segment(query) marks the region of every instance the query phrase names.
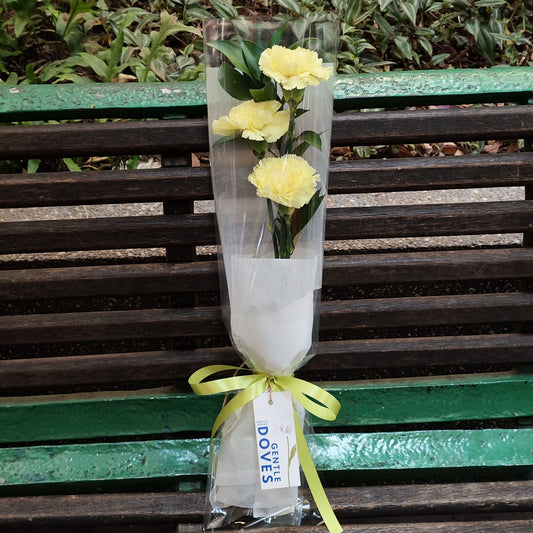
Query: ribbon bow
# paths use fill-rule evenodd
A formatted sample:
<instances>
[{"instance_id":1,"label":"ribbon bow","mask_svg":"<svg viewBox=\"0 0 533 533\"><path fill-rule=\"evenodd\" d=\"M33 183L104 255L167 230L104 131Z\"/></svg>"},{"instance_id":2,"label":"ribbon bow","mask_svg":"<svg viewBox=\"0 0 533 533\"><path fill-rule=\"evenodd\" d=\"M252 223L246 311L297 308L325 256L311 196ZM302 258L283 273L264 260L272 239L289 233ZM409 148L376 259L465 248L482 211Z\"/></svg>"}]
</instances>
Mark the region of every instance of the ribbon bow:
<instances>
[{"instance_id":1,"label":"ribbon bow","mask_svg":"<svg viewBox=\"0 0 533 533\"><path fill-rule=\"evenodd\" d=\"M212 380L203 382L208 378L220 372L227 371L239 371L239 367L227 365L209 365L193 373L189 379L189 383L196 394L201 395L208 395L241 390L220 411L213 425L212 432L212 438L224 421L235 411L268 390L273 392L282 391L290 391L295 399L310 413L325 420L334 420L340 408L340 402L328 392L314 384L291 376L276 376L263 373L256 373ZM296 416L295 421L297 448L302 468L312 494L323 519L330 533L339 533L343 531L333 511L324 490L315 467L304 435Z\"/></svg>"}]
</instances>

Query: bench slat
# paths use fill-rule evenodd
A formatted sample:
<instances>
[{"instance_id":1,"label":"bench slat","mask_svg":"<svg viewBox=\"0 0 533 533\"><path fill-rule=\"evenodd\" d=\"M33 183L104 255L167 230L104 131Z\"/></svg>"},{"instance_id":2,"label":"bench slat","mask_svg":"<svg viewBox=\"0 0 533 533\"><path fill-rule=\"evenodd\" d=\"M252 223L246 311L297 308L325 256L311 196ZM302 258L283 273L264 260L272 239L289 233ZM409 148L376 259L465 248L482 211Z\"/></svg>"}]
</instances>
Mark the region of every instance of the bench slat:
<instances>
[{"instance_id":1,"label":"bench slat","mask_svg":"<svg viewBox=\"0 0 533 533\"><path fill-rule=\"evenodd\" d=\"M514 139L531 136L533 132L533 106L520 106L520 113L513 112L513 107L481 107L472 112L472 108L454 108L446 109L386 111L373 113L344 113L333 116L333 143L344 145L364 145L383 144L385 138L388 144L473 140Z\"/></svg>"},{"instance_id":2,"label":"bench slat","mask_svg":"<svg viewBox=\"0 0 533 533\"><path fill-rule=\"evenodd\" d=\"M0 271L0 300L21 300L72 297L165 294L180 292L199 292L219 290L219 282L216 261L199 261L194 263L156 263L96 266L8 270Z\"/></svg>"},{"instance_id":3,"label":"bench slat","mask_svg":"<svg viewBox=\"0 0 533 533\"><path fill-rule=\"evenodd\" d=\"M328 372L332 369L351 371L367 369L454 365L471 365L532 363L533 335L521 334L486 335L353 340L320 342L318 353L299 373L302 377L309 373ZM198 368L212 364L227 364L240 365L241 361L231 347L175 351L140 352L5 360L0 363L0 390L10 390L16 385L18 390L64 386L98 385L153 381L167 382L176 379L186 379Z\"/></svg>"},{"instance_id":4,"label":"bench slat","mask_svg":"<svg viewBox=\"0 0 533 533\"><path fill-rule=\"evenodd\" d=\"M508 521L497 520L493 521L454 521L443 523L427 521L415 523L395 523L390 521L380 524L361 524L357 525L353 524L343 525L343 531L346 533L530 533L533 526L533 520L527 519L521 520L518 516L514 516ZM325 526L314 526L312 527L306 527L306 533L327 533ZM270 530L273 533L289 533L286 528L274 528ZM261 533L261 529L248 529L248 533ZM220 533L229 533L228 531L222 532Z\"/></svg>"},{"instance_id":5,"label":"bench slat","mask_svg":"<svg viewBox=\"0 0 533 533\"><path fill-rule=\"evenodd\" d=\"M330 163L328 190L329 194L363 193L403 191L424 191L436 189L452 189L474 187L510 186L529 185L533 180L533 153L524 152L517 154L503 154L493 155L442 157L420 157L333 162Z\"/></svg>"},{"instance_id":6,"label":"bench slat","mask_svg":"<svg viewBox=\"0 0 533 533\"><path fill-rule=\"evenodd\" d=\"M82 123L28 126L0 126L0 158L5 159L51 157L73 157L77 156L155 154L167 152L207 151L207 119L189 119L185 120L167 120L162 125L159 121L94 123L88 124ZM384 111L369 113L342 113L333 116L332 144L337 145L363 145L382 144L385 138L390 144L474 140L515 139L533 137L533 105L523 105L518 114L513 106L395 111Z\"/></svg>"},{"instance_id":7,"label":"bench slat","mask_svg":"<svg viewBox=\"0 0 533 533\"><path fill-rule=\"evenodd\" d=\"M533 526L533 521L529 512L524 516L520 513L515 513L511 515L479 516L472 515L458 517L454 516L448 521L443 521L447 518L440 517L441 522L432 522L436 517L417 517L414 523L400 519L398 523L392 518L385 517L380 520L372 520L371 525L366 522L355 524L343 524L343 532L348 533L530 533ZM176 533L176 524L161 522L151 523L132 524L97 525L76 526L76 533ZM28 527L23 528L11 527L4 529L5 533L59 533L57 526L32 528ZM189 533L202 533L200 522L192 526L188 523L180 526L180 530ZM325 525L315 526L309 526L305 525L305 533L329 533ZM288 527L273 527L268 529L273 533L297 533L299 529ZM265 529L247 528L246 533L262 533ZM218 529L219 533L231 533L236 530Z\"/></svg>"},{"instance_id":8,"label":"bench slat","mask_svg":"<svg viewBox=\"0 0 533 533\"><path fill-rule=\"evenodd\" d=\"M212 193L209 168L174 167L145 170L67 172L26 174L0 174L0 207L21 207L162 201L178 198L182 199L203 200L212 198ZM508 154L435 158L408 158L388 160L373 160L330 162L328 193L335 194L464 188L469 187L517 186L533 184L533 153L524 152L519 154Z\"/></svg>"},{"instance_id":9,"label":"bench slat","mask_svg":"<svg viewBox=\"0 0 533 533\"><path fill-rule=\"evenodd\" d=\"M213 197L209 167L173 167L171 168L141 169L117 171L101 171L63 172L27 174L0 174L0 207L25 207L142 202L158 202L166 200L205 200Z\"/></svg>"},{"instance_id":10,"label":"bench slat","mask_svg":"<svg viewBox=\"0 0 533 533\"><path fill-rule=\"evenodd\" d=\"M209 432L222 404L223 396L197 396L191 393L178 393L162 389L115 393L90 393L43 397L4 398L0 407L1 443L66 440L141 435L155 435L194 431ZM332 422L317 419L313 422L318 427L336 427L402 424L472 420L493 420L514 417L533 417L533 374L493 373L455 376L453 382L447 376L412 379L396 379L327 383L322 386L340 400L342 407L336 420Z\"/></svg>"},{"instance_id":11,"label":"bench slat","mask_svg":"<svg viewBox=\"0 0 533 533\"><path fill-rule=\"evenodd\" d=\"M524 468L526 476L533 471L533 457L531 453L533 429L525 428L519 430L501 428L477 430L427 430L406 432L346 433L313 434L308 436L308 442L317 470L335 472L363 472L386 470L398 471L415 469L429 472L439 469L497 468L507 466ZM203 476L207 473L209 440L204 439L159 440L104 443L50 445L0 448L0 462L2 469L3 489L24 485L29 489L45 485L60 485L72 487L79 483L96 483L99 487L114 480L174 480L178 477Z\"/></svg>"},{"instance_id":12,"label":"bench slat","mask_svg":"<svg viewBox=\"0 0 533 533\"><path fill-rule=\"evenodd\" d=\"M22 345L61 342L74 342L148 338L168 338L182 336L207 336L226 335L219 307L197 307L189 309L161 309L114 311L103 311L83 313L63 313L5 316L0 318L0 336L5 344ZM321 304L321 331L330 330L463 324L498 323L530 321L533 314L533 293L502 293L496 294L455 295L373 299L327 302Z\"/></svg>"},{"instance_id":13,"label":"bench slat","mask_svg":"<svg viewBox=\"0 0 533 533\"><path fill-rule=\"evenodd\" d=\"M219 289L217 265L215 261L199 261L194 263L151 263L143 264L8 270L0 271L0 300L18 300L72 297L131 295L215 291ZM326 256L324 262L323 287L332 287L369 284L415 283L458 280L520 279L530 277L533 270L533 249L523 248L441 251L335 256Z\"/></svg>"},{"instance_id":14,"label":"bench slat","mask_svg":"<svg viewBox=\"0 0 533 533\"><path fill-rule=\"evenodd\" d=\"M180 245L203 245L215 243L215 226L214 215L210 213L177 215L99 218L52 221L5 222L0 224L0 250L4 253L17 253L116 249L119 242L122 248L151 248ZM327 211L326 238L332 240L409 237L447 235L469 235L499 233L519 233L533 230L533 199L520 202L506 201L457 204L439 204L354 208L335 208Z\"/></svg>"},{"instance_id":15,"label":"bench slat","mask_svg":"<svg viewBox=\"0 0 533 533\"><path fill-rule=\"evenodd\" d=\"M119 244L121 248L154 248L175 245L190 245L213 244L215 240L214 213L199 214L143 216L131 217L113 217L67 220L45 221L30 221L0 224L0 249L4 253L49 252L72 250L95 250L116 249Z\"/></svg>"},{"instance_id":16,"label":"bench slat","mask_svg":"<svg viewBox=\"0 0 533 533\"><path fill-rule=\"evenodd\" d=\"M331 505L342 519L369 517L382 515L395 516L461 514L500 512L525 512L533 510L533 480L498 482L450 483L359 487L325 488ZM0 524L6 526L40 524L61 525L65 524L124 523L156 521L201 522L204 509L205 493L143 493L135 494L122 493L116 494L92 494L21 497L6 497L0 499Z\"/></svg>"},{"instance_id":17,"label":"bench slat","mask_svg":"<svg viewBox=\"0 0 533 533\"><path fill-rule=\"evenodd\" d=\"M443 204L329 209L326 228L326 238L334 240L408 237L450 235L467 235L501 233L518 233L533 229L533 201L515 202L507 201L457 204Z\"/></svg>"}]
</instances>

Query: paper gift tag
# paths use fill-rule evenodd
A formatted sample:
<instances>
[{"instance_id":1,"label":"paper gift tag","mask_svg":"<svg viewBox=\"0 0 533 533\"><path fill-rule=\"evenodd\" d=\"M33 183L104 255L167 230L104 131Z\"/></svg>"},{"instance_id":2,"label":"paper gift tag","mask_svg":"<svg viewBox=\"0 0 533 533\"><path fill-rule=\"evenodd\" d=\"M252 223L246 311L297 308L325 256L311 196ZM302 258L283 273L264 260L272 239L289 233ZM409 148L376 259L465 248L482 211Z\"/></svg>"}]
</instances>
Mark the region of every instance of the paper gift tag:
<instances>
[{"instance_id":1,"label":"paper gift tag","mask_svg":"<svg viewBox=\"0 0 533 533\"><path fill-rule=\"evenodd\" d=\"M257 450L259 465L259 475L262 489L296 487L300 485L300 472L296 438L293 406L291 393L287 391L277 392L267 391L253 400Z\"/></svg>"}]
</instances>

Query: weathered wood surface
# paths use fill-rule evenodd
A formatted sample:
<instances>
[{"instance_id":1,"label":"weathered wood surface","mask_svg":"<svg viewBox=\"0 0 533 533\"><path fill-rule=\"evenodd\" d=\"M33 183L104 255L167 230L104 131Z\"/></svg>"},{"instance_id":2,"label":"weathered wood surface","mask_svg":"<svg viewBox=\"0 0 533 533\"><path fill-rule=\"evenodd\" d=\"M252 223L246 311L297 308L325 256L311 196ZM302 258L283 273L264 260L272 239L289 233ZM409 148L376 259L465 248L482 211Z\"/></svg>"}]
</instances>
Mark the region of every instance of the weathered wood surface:
<instances>
[{"instance_id":1,"label":"weathered wood surface","mask_svg":"<svg viewBox=\"0 0 533 533\"><path fill-rule=\"evenodd\" d=\"M431 521L431 517L421 517L418 522L395 522L391 520L378 523L347 524L343 526L346 533L482 533L530 533L533 522L527 515L522 519L519 514L502 520L485 521L482 517L465 517L466 521L456 520L445 523ZM76 533L176 533L176 523L167 524L151 523L147 525L85 526L76 526ZM57 533L62 530L55 526L51 527L35 528L26 525L23 529L17 528L6 528L4 533L25 533L29 532L42 533ZM202 533L201 525L184 524L178 529L178 533ZM302 529L290 527L270 528L271 533L299 533ZM326 526L305 526L306 533L327 533ZM259 533L265 530L252 528L245 531L252 533ZM217 530L221 533L231 533L227 530Z\"/></svg>"},{"instance_id":2,"label":"weathered wood surface","mask_svg":"<svg viewBox=\"0 0 533 533\"><path fill-rule=\"evenodd\" d=\"M219 281L216 261L198 261L189 263L157 263L32 269L0 270L0 300L19 300L56 298L68 293L72 297L119 296L192 292L197 293L219 290ZM533 249L523 248L482 250L459 250L335 256L327 256L324 262L323 287L338 287L368 284L389 284L465 280L516 279L529 278L533 269Z\"/></svg>"},{"instance_id":3,"label":"weathered wood surface","mask_svg":"<svg viewBox=\"0 0 533 533\"><path fill-rule=\"evenodd\" d=\"M215 244L215 219L212 213L198 213L194 214L125 217L107 217L87 219L12 222L0 224L0 250L12 253L49 252L71 250L101 250L123 248L142 248ZM326 239L333 240L449 235L471 235L493 233L519 233L533 230L533 201L525 200L521 202L507 201L495 202L350 208L337 208L328 210L326 225Z\"/></svg>"},{"instance_id":4,"label":"weathered wood surface","mask_svg":"<svg viewBox=\"0 0 533 533\"><path fill-rule=\"evenodd\" d=\"M426 515L467 515L485 513L514 513L533 512L533 481L515 481L511 482L462 483L446 484L331 488L327 489L328 498L341 520L388 515L392 517ZM57 525L107 523L178 522L176 523L201 522L204 505L204 493L142 493L136 494L103 494L40 496L25 498L10 497L0 499L0 522L3 526L16 525Z\"/></svg>"},{"instance_id":5,"label":"weathered wood surface","mask_svg":"<svg viewBox=\"0 0 533 533\"><path fill-rule=\"evenodd\" d=\"M168 120L162 125L157 121L89 124L83 123L29 126L0 126L0 157L6 159L48 157L75 157L79 156L153 154L181 151L207 151L207 121L203 119L190 119L186 121ZM335 115L333 119L332 143L338 145L362 145L383 144L384 138L391 144L469 140L514 139L533 136L533 105L521 106L519 114L512 106L504 107L394 111L386 111L371 113L347 113Z\"/></svg>"},{"instance_id":6,"label":"weathered wood surface","mask_svg":"<svg viewBox=\"0 0 533 533\"><path fill-rule=\"evenodd\" d=\"M450 365L459 367L492 364L530 364L533 351L533 339L531 335L514 334L372 339L362 339L320 342L318 354L298 374L304 377L308 374L327 373L334 367L338 372L386 368L393 369L416 367L437 368ZM135 352L40 358L34 359L25 358L4 360L0 366L0 390L28 390L70 386L91 385L101 386L137 382L167 382L171 380L184 380L200 367L212 364L226 364L241 365L241 360L231 347L186 350L139 351Z\"/></svg>"},{"instance_id":7,"label":"weathered wood surface","mask_svg":"<svg viewBox=\"0 0 533 533\"><path fill-rule=\"evenodd\" d=\"M142 339L199 336L203 337L226 335L220 309L216 307L195 307L197 308L154 309L18 315L0 317L0 336L5 344L22 345L61 342L74 342L128 339ZM320 331L351 329L490 323L515 323L530 320L533 315L533 293L503 293L499 294L475 294L331 301L321 303Z\"/></svg>"},{"instance_id":8,"label":"weathered wood surface","mask_svg":"<svg viewBox=\"0 0 533 533\"><path fill-rule=\"evenodd\" d=\"M22 207L163 201L192 199L201 200L212 198L209 167L185 168L175 167L144 170L66 172L29 174L0 175L0 207ZM531 185L533 181L533 153L510 154L432 158L413 158L386 160L371 160L331 162L328 186L328 194L364 193L371 192L468 188L469 187L512 186Z\"/></svg>"}]
</instances>

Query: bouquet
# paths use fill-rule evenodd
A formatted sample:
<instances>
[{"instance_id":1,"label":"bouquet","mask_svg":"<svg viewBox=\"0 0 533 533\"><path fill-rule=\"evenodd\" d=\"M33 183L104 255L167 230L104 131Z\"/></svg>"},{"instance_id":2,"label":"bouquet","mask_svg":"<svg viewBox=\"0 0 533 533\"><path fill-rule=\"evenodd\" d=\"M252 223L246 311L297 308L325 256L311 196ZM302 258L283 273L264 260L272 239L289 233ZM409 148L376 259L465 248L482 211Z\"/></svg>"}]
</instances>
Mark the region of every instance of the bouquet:
<instances>
[{"instance_id":1,"label":"bouquet","mask_svg":"<svg viewBox=\"0 0 533 533\"><path fill-rule=\"evenodd\" d=\"M293 377L293 373L316 353L317 343L332 105L334 64L338 35L337 23L311 23L296 20L285 24L219 20L206 22L204 30L212 177L220 245L219 250L223 315L232 343L252 373L218 380L215 385L200 382L213 374L230 368L219 366L200 370L190 379L196 392L202 394L220 391L241 390L222 410L214 426L206 530L237 523L252 525L299 525L305 506L301 491L300 464L309 483L309 470L314 468L301 430L307 424L305 410L334 419L339 403L316 386Z\"/></svg>"}]
</instances>

